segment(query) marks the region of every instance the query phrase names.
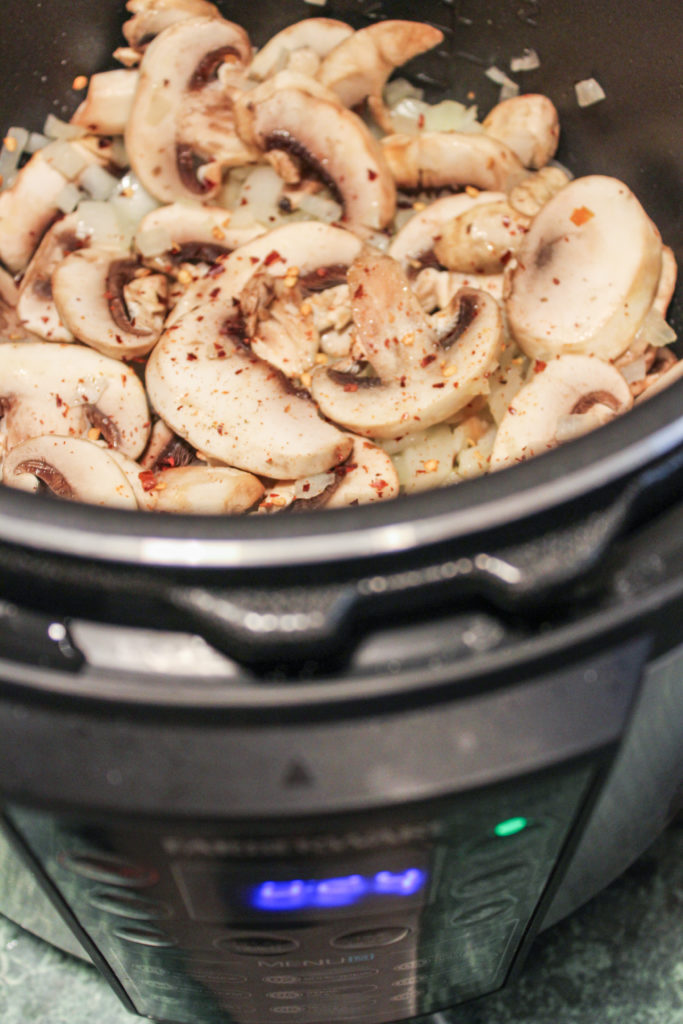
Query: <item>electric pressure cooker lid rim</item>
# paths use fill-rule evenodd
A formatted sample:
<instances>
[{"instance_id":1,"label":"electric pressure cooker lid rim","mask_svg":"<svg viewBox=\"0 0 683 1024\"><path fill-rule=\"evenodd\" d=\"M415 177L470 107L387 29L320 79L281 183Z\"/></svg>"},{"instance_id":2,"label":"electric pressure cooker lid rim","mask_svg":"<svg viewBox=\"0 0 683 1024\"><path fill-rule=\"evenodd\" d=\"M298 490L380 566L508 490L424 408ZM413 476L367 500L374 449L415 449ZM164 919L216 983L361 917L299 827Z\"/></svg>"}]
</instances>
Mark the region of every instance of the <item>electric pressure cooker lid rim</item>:
<instances>
[{"instance_id":1,"label":"electric pressure cooker lid rim","mask_svg":"<svg viewBox=\"0 0 683 1024\"><path fill-rule=\"evenodd\" d=\"M507 527L508 540L515 541L514 524L530 521L624 481L683 446L683 419L680 415L683 383L676 384L601 429L516 467L451 486L374 505L297 515L227 517L150 514L95 508L24 493L0 486L0 542L52 554L141 566L200 570L219 568L249 569L341 562L395 555Z\"/></svg>"}]
</instances>

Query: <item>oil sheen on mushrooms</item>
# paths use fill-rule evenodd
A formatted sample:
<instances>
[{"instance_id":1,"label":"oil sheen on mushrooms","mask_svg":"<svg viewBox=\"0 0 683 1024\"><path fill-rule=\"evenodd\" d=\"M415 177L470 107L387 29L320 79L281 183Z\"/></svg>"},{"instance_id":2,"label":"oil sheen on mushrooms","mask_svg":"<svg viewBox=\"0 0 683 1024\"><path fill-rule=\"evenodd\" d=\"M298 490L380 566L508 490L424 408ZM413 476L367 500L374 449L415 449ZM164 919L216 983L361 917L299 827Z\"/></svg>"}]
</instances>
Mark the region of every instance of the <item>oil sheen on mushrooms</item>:
<instances>
[{"instance_id":1,"label":"oil sheen on mushrooms","mask_svg":"<svg viewBox=\"0 0 683 1024\"><path fill-rule=\"evenodd\" d=\"M506 95L494 109L480 112L450 96L430 105L401 69L443 43L440 29L418 21L384 20L358 30L340 20L313 16L284 28L258 50L244 29L204 0L128 0L124 39L114 55L121 68L92 75L83 101L68 124L49 115L42 134L9 127L0 158L0 468L5 486L121 510L221 515L281 515L379 502L461 481L535 457L607 423L682 375L666 316L678 275L672 251L627 184L602 174L576 178L555 161L561 126L552 98L537 94Z\"/></svg>"}]
</instances>

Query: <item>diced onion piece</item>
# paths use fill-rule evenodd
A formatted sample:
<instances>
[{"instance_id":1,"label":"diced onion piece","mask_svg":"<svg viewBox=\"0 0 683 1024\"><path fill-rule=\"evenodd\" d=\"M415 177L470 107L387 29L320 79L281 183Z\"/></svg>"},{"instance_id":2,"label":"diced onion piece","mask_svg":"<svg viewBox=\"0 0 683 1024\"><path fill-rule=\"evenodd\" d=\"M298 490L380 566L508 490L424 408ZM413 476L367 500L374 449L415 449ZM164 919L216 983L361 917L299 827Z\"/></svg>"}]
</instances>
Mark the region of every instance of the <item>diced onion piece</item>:
<instances>
[{"instance_id":1,"label":"diced onion piece","mask_svg":"<svg viewBox=\"0 0 683 1024\"><path fill-rule=\"evenodd\" d=\"M244 182L237 205L237 211L231 220L232 227L245 226L255 221L265 226L272 227L280 217L279 202L283 187L283 180L270 165L261 165L252 169ZM238 216L242 212L245 224L241 224Z\"/></svg>"},{"instance_id":2,"label":"diced onion piece","mask_svg":"<svg viewBox=\"0 0 683 1024\"><path fill-rule=\"evenodd\" d=\"M312 194L308 195L304 195L299 202L299 209L315 219L331 224L340 221L343 215L343 210L340 204L330 198L320 194Z\"/></svg>"},{"instance_id":3,"label":"diced onion piece","mask_svg":"<svg viewBox=\"0 0 683 1024\"><path fill-rule=\"evenodd\" d=\"M637 349L642 345L650 345L654 347L663 347L674 343L677 339L677 334L658 310L652 307L646 316L637 333L635 339Z\"/></svg>"},{"instance_id":4,"label":"diced onion piece","mask_svg":"<svg viewBox=\"0 0 683 1024\"><path fill-rule=\"evenodd\" d=\"M88 167L88 161L85 155L67 141L58 140L52 142L42 150L43 159L70 181L76 178Z\"/></svg>"},{"instance_id":5,"label":"diced onion piece","mask_svg":"<svg viewBox=\"0 0 683 1024\"><path fill-rule=\"evenodd\" d=\"M112 202L83 201L78 208L79 218L76 233L79 238L91 238L95 246L120 248L128 242L123 233Z\"/></svg>"},{"instance_id":6,"label":"diced onion piece","mask_svg":"<svg viewBox=\"0 0 683 1024\"><path fill-rule=\"evenodd\" d=\"M83 194L77 186L72 183L68 183L57 197L56 202L57 207L62 213L67 214L74 211L83 197Z\"/></svg>"},{"instance_id":7,"label":"diced onion piece","mask_svg":"<svg viewBox=\"0 0 683 1024\"><path fill-rule=\"evenodd\" d=\"M396 78L389 82L385 87L383 93L384 102L388 107L393 108L397 106L402 100L410 98L419 100L423 99L424 94L423 90L415 86L405 78Z\"/></svg>"},{"instance_id":8,"label":"diced onion piece","mask_svg":"<svg viewBox=\"0 0 683 1024\"><path fill-rule=\"evenodd\" d=\"M644 357L640 356L629 363L619 368L622 375L629 385L644 380L647 374L647 364Z\"/></svg>"},{"instance_id":9,"label":"diced onion piece","mask_svg":"<svg viewBox=\"0 0 683 1024\"><path fill-rule=\"evenodd\" d=\"M26 149L29 137L29 132L23 128L14 126L8 130L5 137L12 140L14 145L14 151L19 153L20 156Z\"/></svg>"},{"instance_id":10,"label":"diced onion piece","mask_svg":"<svg viewBox=\"0 0 683 1024\"><path fill-rule=\"evenodd\" d=\"M138 232L136 236L136 246L141 255L145 258L157 257L170 250L173 245L173 239L170 231L164 227L157 227Z\"/></svg>"},{"instance_id":11,"label":"diced onion piece","mask_svg":"<svg viewBox=\"0 0 683 1024\"><path fill-rule=\"evenodd\" d=\"M495 83L501 86L499 97L501 101L505 99L512 98L518 95L520 90L518 84L511 79L503 70L493 64L485 72L486 77Z\"/></svg>"},{"instance_id":12,"label":"diced onion piece","mask_svg":"<svg viewBox=\"0 0 683 1024\"><path fill-rule=\"evenodd\" d=\"M153 212L160 204L144 188L135 174L131 171L121 179L116 192L108 201L114 211L119 223L119 229L125 237L126 241L130 241L134 235L141 220L149 213Z\"/></svg>"},{"instance_id":13,"label":"diced onion piece","mask_svg":"<svg viewBox=\"0 0 683 1024\"><path fill-rule=\"evenodd\" d=\"M394 442L388 443L382 440L381 445L390 456L397 472L402 489L407 493L417 493L443 485L451 475L455 453L453 430L448 426L442 424L406 438L403 444ZM395 451L395 447L400 447L400 451Z\"/></svg>"},{"instance_id":14,"label":"diced onion piece","mask_svg":"<svg viewBox=\"0 0 683 1024\"><path fill-rule=\"evenodd\" d=\"M25 149L27 153L32 154L47 146L50 141L46 135L36 132L32 132L29 136Z\"/></svg>"},{"instance_id":15,"label":"diced onion piece","mask_svg":"<svg viewBox=\"0 0 683 1024\"><path fill-rule=\"evenodd\" d=\"M429 131L459 131L468 109L464 104L451 100L445 100L433 106L429 107L424 117L424 130Z\"/></svg>"},{"instance_id":16,"label":"diced onion piece","mask_svg":"<svg viewBox=\"0 0 683 1024\"><path fill-rule=\"evenodd\" d=\"M48 114L43 130L44 135L53 140L73 140L81 138L86 134L85 129L77 125L73 125L58 118L52 114Z\"/></svg>"},{"instance_id":17,"label":"diced onion piece","mask_svg":"<svg viewBox=\"0 0 683 1024\"><path fill-rule=\"evenodd\" d=\"M323 7L327 5L327 0L304 0L304 2L310 5L315 6Z\"/></svg>"},{"instance_id":18,"label":"diced onion piece","mask_svg":"<svg viewBox=\"0 0 683 1024\"><path fill-rule=\"evenodd\" d=\"M104 200L109 198L118 187L119 183L118 179L112 175L98 164L93 164L86 168L80 178L80 185L89 195L93 200Z\"/></svg>"},{"instance_id":19,"label":"diced onion piece","mask_svg":"<svg viewBox=\"0 0 683 1024\"><path fill-rule=\"evenodd\" d=\"M529 71L539 68L541 63L537 52L531 48L526 48L521 56L510 59L510 70L514 73Z\"/></svg>"},{"instance_id":20,"label":"diced onion piece","mask_svg":"<svg viewBox=\"0 0 683 1024\"><path fill-rule=\"evenodd\" d=\"M589 78L576 83L575 90L577 100L579 107L586 107L592 105L605 99L606 95L602 87L597 80L593 78Z\"/></svg>"}]
</instances>

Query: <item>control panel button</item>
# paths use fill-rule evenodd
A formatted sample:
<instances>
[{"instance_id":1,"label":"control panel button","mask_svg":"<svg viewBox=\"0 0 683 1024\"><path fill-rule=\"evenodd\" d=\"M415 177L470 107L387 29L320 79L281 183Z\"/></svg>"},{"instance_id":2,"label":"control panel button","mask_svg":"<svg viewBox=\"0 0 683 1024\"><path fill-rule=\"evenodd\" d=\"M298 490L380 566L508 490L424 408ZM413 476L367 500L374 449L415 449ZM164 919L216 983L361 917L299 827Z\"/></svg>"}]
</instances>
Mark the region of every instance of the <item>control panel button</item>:
<instances>
[{"instance_id":1,"label":"control panel button","mask_svg":"<svg viewBox=\"0 0 683 1024\"><path fill-rule=\"evenodd\" d=\"M485 896L503 890L515 891L528 882L532 867L527 863L519 862L507 864L460 880L452 887L451 894L456 897L470 897Z\"/></svg>"},{"instance_id":2,"label":"control panel button","mask_svg":"<svg viewBox=\"0 0 683 1024\"><path fill-rule=\"evenodd\" d=\"M489 901L484 903L465 906L454 914L451 919L454 924L463 925L472 925L499 919L508 916L513 913L517 901L513 898Z\"/></svg>"},{"instance_id":3,"label":"control panel button","mask_svg":"<svg viewBox=\"0 0 683 1024\"><path fill-rule=\"evenodd\" d=\"M216 940L215 944L217 948L240 955L252 956L273 955L279 955L291 952L299 947L299 943L292 938L275 935L257 934L259 935L246 935L232 936Z\"/></svg>"},{"instance_id":4,"label":"control panel button","mask_svg":"<svg viewBox=\"0 0 683 1024\"><path fill-rule=\"evenodd\" d=\"M149 928L130 926L123 926L113 930L113 934L117 937L129 943L152 948L171 948L177 945L175 941L160 930Z\"/></svg>"},{"instance_id":5,"label":"control panel button","mask_svg":"<svg viewBox=\"0 0 683 1024\"><path fill-rule=\"evenodd\" d=\"M331 940L331 945L342 949L362 949L380 947L392 945L405 939L411 931L406 927L382 927L351 932L336 937Z\"/></svg>"},{"instance_id":6,"label":"control panel button","mask_svg":"<svg viewBox=\"0 0 683 1024\"><path fill-rule=\"evenodd\" d=\"M116 885L124 888L139 889L151 887L159 881L159 875L155 869L135 864L117 856L103 853L97 854L73 851L59 853L58 860L62 868L82 877L104 884Z\"/></svg>"},{"instance_id":7,"label":"control panel button","mask_svg":"<svg viewBox=\"0 0 683 1024\"><path fill-rule=\"evenodd\" d=\"M99 889L89 894L88 901L91 906L97 909L116 916L141 921L150 921L170 918L173 914L172 908L168 905L160 902L139 896L133 893L116 889Z\"/></svg>"}]
</instances>

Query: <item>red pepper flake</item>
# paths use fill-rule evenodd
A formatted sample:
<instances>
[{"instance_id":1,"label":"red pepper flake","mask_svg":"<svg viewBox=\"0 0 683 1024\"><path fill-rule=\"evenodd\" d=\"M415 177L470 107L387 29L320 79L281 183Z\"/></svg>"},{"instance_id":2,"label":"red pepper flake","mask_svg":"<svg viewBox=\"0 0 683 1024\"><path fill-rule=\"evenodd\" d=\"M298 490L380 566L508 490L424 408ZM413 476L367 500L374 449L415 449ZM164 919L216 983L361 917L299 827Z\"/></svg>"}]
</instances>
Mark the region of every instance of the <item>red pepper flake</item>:
<instances>
[{"instance_id":1,"label":"red pepper flake","mask_svg":"<svg viewBox=\"0 0 683 1024\"><path fill-rule=\"evenodd\" d=\"M555 276L552 280L553 284L557 286L558 285L560 284L560 280L556 277Z\"/></svg>"},{"instance_id":2,"label":"red pepper flake","mask_svg":"<svg viewBox=\"0 0 683 1024\"><path fill-rule=\"evenodd\" d=\"M284 258L276 250L272 250L265 258L263 262L265 266L270 266L274 263L279 261L284 263Z\"/></svg>"},{"instance_id":3,"label":"red pepper flake","mask_svg":"<svg viewBox=\"0 0 683 1024\"><path fill-rule=\"evenodd\" d=\"M536 360L534 366L534 372L539 373L545 370L547 365L545 361L540 360Z\"/></svg>"},{"instance_id":4,"label":"red pepper flake","mask_svg":"<svg viewBox=\"0 0 683 1024\"><path fill-rule=\"evenodd\" d=\"M215 351L218 358L226 358L226 353L225 349L215 342L214 345Z\"/></svg>"},{"instance_id":5,"label":"red pepper flake","mask_svg":"<svg viewBox=\"0 0 683 1024\"><path fill-rule=\"evenodd\" d=\"M350 393L358 391L358 383L348 383L344 385L344 391Z\"/></svg>"},{"instance_id":6,"label":"red pepper flake","mask_svg":"<svg viewBox=\"0 0 683 1024\"><path fill-rule=\"evenodd\" d=\"M309 491L311 486L310 483L307 483L303 485L302 490L306 493Z\"/></svg>"},{"instance_id":7,"label":"red pepper flake","mask_svg":"<svg viewBox=\"0 0 683 1024\"><path fill-rule=\"evenodd\" d=\"M424 114L420 114L418 118L418 127L419 129L423 129L425 124L425 118Z\"/></svg>"},{"instance_id":8,"label":"red pepper flake","mask_svg":"<svg viewBox=\"0 0 683 1024\"><path fill-rule=\"evenodd\" d=\"M56 395L55 397L57 408L61 407L63 403L63 400L60 395Z\"/></svg>"},{"instance_id":9,"label":"red pepper flake","mask_svg":"<svg viewBox=\"0 0 683 1024\"><path fill-rule=\"evenodd\" d=\"M401 388L405 388L406 386L407 378L404 374L399 380L399 384Z\"/></svg>"},{"instance_id":10,"label":"red pepper flake","mask_svg":"<svg viewBox=\"0 0 683 1024\"><path fill-rule=\"evenodd\" d=\"M196 361L199 357L195 354L197 353L189 352L186 357L188 361Z\"/></svg>"},{"instance_id":11,"label":"red pepper flake","mask_svg":"<svg viewBox=\"0 0 683 1024\"><path fill-rule=\"evenodd\" d=\"M209 297L212 299L216 299L220 294L220 288L221 287L217 286L209 293Z\"/></svg>"},{"instance_id":12,"label":"red pepper flake","mask_svg":"<svg viewBox=\"0 0 683 1024\"><path fill-rule=\"evenodd\" d=\"M151 471L144 471L139 473L139 479L145 492L149 492L155 489L157 485L157 479L155 473Z\"/></svg>"},{"instance_id":13,"label":"red pepper flake","mask_svg":"<svg viewBox=\"0 0 683 1024\"><path fill-rule=\"evenodd\" d=\"M387 487L388 487L388 483L383 479L375 480L370 482L370 486L374 489L380 493Z\"/></svg>"},{"instance_id":14,"label":"red pepper flake","mask_svg":"<svg viewBox=\"0 0 683 1024\"><path fill-rule=\"evenodd\" d=\"M378 173L372 169L368 169L367 172L368 178L370 181L374 181L378 178Z\"/></svg>"},{"instance_id":15,"label":"red pepper flake","mask_svg":"<svg viewBox=\"0 0 683 1024\"><path fill-rule=\"evenodd\" d=\"M365 294L364 289L362 284L360 284L354 293L354 299L358 299L363 298Z\"/></svg>"},{"instance_id":16,"label":"red pepper flake","mask_svg":"<svg viewBox=\"0 0 683 1024\"><path fill-rule=\"evenodd\" d=\"M255 256L251 256L250 259L250 264L255 265L260 262L259 261L259 257Z\"/></svg>"},{"instance_id":17,"label":"red pepper flake","mask_svg":"<svg viewBox=\"0 0 683 1024\"><path fill-rule=\"evenodd\" d=\"M434 353L426 356L421 360L420 365L423 368L425 368L435 361L437 357Z\"/></svg>"},{"instance_id":18,"label":"red pepper flake","mask_svg":"<svg viewBox=\"0 0 683 1024\"><path fill-rule=\"evenodd\" d=\"M439 389L445 387L445 383L443 382L439 382L441 383L436 383L431 386L434 388Z\"/></svg>"},{"instance_id":19,"label":"red pepper flake","mask_svg":"<svg viewBox=\"0 0 683 1024\"><path fill-rule=\"evenodd\" d=\"M586 223L596 215L591 210L584 206L581 207L575 209L571 215L570 220L577 226L581 226Z\"/></svg>"}]
</instances>

